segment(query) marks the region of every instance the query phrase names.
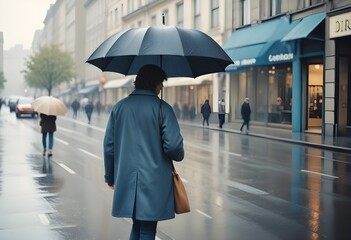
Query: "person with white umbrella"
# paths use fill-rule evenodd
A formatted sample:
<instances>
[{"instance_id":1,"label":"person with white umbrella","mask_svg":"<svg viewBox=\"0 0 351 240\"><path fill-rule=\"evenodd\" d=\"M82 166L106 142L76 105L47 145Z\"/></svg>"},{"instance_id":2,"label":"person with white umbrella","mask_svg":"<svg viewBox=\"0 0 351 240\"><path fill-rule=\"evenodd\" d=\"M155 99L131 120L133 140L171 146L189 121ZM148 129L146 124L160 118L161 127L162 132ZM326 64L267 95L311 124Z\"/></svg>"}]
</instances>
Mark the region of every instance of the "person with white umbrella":
<instances>
[{"instance_id":1,"label":"person with white umbrella","mask_svg":"<svg viewBox=\"0 0 351 240\"><path fill-rule=\"evenodd\" d=\"M54 97L50 96L41 96L34 100L32 103L34 110L40 113L40 119L41 117L40 123L42 136L43 152L43 156L45 156L47 148L48 147L48 157L51 157L53 155L52 152L54 140L54 133L56 130L56 121L57 115L63 115L67 110L65 104L60 100ZM47 134L48 136L48 146L47 145Z\"/></svg>"},{"instance_id":2,"label":"person with white umbrella","mask_svg":"<svg viewBox=\"0 0 351 240\"><path fill-rule=\"evenodd\" d=\"M43 156L45 156L47 148L47 135L49 136L48 139L48 157L50 157L53 155L52 152L54 140L54 133L56 130L56 116L48 115L41 113L40 116L41 119L40 122L42 136L43 152Z\"/></svg>"}]
</instances>

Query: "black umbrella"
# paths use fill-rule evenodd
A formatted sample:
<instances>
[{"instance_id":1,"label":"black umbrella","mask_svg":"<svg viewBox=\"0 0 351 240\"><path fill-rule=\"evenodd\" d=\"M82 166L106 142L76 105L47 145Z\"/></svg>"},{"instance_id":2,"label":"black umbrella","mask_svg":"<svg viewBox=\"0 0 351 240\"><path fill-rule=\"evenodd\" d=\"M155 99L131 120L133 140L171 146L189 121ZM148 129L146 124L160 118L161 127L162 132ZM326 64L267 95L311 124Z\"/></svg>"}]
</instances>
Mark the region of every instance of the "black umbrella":
<instances>
[{"instance_id":1,"label":"black umbrella","mask_svg":"<svg viewBox=\"0 0 351 240\"><path fill-rule=\"evenodd\" d=\"M104 71L117 72L126 75L133 75L137 74L140 68L147 64L153 64L159 66L164 70L168 77L190 77L194 78L201 75L218 72L223 72L228 65L233 63L231 59L217 42L203 32L192 29L186 29L175 27L162 25L143 28L135 28L120 32L112 36L103 42L94 52L89 58L87 62L94 65Z\"/></svg>"}]
</instances>

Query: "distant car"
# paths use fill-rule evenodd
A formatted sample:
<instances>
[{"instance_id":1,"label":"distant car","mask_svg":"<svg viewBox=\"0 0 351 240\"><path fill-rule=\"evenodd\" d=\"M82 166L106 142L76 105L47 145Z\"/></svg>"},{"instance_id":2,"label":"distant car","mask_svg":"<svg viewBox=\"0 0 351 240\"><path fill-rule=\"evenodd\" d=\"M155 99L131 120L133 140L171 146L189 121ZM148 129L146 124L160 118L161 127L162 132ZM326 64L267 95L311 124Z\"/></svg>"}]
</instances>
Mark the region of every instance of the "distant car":
<instances>
[{"instance_id":1,"label":"distant car","mask_svg":"<svg viewBox=\"0 0 351 240\"><path fill-rule=\"evenodd\" d=\"M17 97L13 96L8 99L8 104L7 104L9 108L10 112L15 112L16 108L17 100L18 102L19 97Z\"/></svg>"},{"instance_id":2,"label":"distant car","mask_svg":"<svg viewBox=\"0 0 351 240\"><path fill-rule=\"evenodd\" d=\"M29 115L33 117L38 117L38 113L34 110L31 104L33 102L33 98L21 97L17 100L16 107L16 117L18 118L22 116L23 115Z\"/></svg>"}]
</instances>

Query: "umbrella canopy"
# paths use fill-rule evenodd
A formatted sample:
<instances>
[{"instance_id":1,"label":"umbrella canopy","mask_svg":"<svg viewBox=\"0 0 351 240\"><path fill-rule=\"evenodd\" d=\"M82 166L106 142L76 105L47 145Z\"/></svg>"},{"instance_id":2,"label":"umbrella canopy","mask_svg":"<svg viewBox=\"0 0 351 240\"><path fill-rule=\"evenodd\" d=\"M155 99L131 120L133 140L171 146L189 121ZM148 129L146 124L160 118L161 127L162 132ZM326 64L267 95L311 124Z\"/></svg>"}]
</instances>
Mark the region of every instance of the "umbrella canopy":
<instances>
[{"instance_id":1,"label":"umbrella canopy","mask_svg":"<svg viewBox=\"0 0 351 240\"><path fill-rule=\"evenodd\" d=\"M192 29L186 29L164 25L162 26L154 26L143 28L135 28L120 32L112 36L103 42L94 52L89 58L87 62L94 65L104 71L117 72L126 75L133 75L137 74L140 68L147 64L153 64L158 66L164 70L168 77L190 77L194 78L201 75L217 72L223 72L228 65L233 63L231 59L217 42L214 41L211 37L200 31Z\"/></svg>"},{"instance_id":2,"label":"umbrella canopy","mask_svg":"<svg viewBox=\"0 0 351 240\"><path fill-rule=\"evenodd\" d=\"M66 111L67 113L67 109L64 103L60 100L54 97L50 96L42 96L40 97L39 97L32 102L32 107L33 107L35 111L48 115L54 115L52 116L63 115Z\"/></svg>"}]
</instances>

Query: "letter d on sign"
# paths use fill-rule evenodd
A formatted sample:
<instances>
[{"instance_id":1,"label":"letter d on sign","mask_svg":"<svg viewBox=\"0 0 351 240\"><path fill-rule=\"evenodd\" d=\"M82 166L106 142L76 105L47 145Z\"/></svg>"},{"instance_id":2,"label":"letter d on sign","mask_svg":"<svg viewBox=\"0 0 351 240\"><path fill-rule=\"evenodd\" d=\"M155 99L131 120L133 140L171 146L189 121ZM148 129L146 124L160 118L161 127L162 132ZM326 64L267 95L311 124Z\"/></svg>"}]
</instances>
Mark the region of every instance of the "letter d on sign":
<instances>
[{"instance_id":1,"label":"letter d on sign","mask_svg":"<svg viewBox=\"0 0 351 240\"><path fill-rule=\"evenodd\" d=\"M339 32L341 27L340 24L340 23L341 22L337 21L336 20L335 25L336 23L335 32Z\"/></svg>"}]
</instances>

